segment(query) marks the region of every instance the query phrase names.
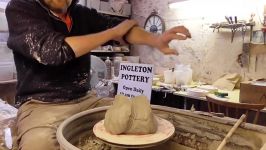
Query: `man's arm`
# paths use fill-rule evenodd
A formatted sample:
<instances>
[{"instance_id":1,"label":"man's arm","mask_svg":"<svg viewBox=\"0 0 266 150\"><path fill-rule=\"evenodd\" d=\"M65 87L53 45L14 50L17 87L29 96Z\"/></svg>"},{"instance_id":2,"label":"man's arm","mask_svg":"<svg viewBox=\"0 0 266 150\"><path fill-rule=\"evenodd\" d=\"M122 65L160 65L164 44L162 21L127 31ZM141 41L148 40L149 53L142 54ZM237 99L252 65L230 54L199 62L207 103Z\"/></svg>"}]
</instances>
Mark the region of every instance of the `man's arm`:
<instances>
[{"instance_id":1,"label":"man's arm","mask_svg":"<svg viewBox=\"0 0 266 150\"><path fill-rule=\"evenodd\" d=\"M128 32L129 29L137 23L131 20L128 20L114 27L111 26L110 29L106 29L111 21L107 22L108 20L102 18L98 18L98 22L94 18L98 16L96 11L91 11L87 9L87 14L94 16L91 20L95 22L89 26L94 33L85 35L78 36L68 37L62 33L55 31L52 23L51 23L49 18L47 18L40 7L33 2L15 1L10 1L10 2L6 9L6 16L8 21L9 31L9 38L7 43L9 48L11 48L14 52L18 53L28 59L37 61L42 64L47 65L56 66L64 64L72 60L89 52L93 49L107 42L111 39L116 39ZM83 18L83 21L89 19L90 18Z\"/></svg>"},{"instance_id":2,"label":"man's arm","mask_svg":"<svg viewBox=\"0 0 266 150\"><path fill-rule=\"evenodd\" d=\"M128 32L131 28L137 24L137 22L133 20L127 20L125 21L124 21L118 25L110 29L97 33L80 36L66 37L65 40L70 46L73 50L75 54L76 57L79 57L102 45L107 42L111 40L118 39L120 38Z\"/></svg>"},{"instance_id":3,"label":"man's arm","mask_svg":"<svg viewBox=\"0 0 266 150\"><path fill-rule=\"evenodd\" d=\"M119 39L125 35L128 42L134 44L143 44L151 46L157 48L162 52L165 54L174 54L178 53L176 51L169 48L168 44L170 41L175 39L180 40L184 40L191 37L190 33L189 32L185 27L181 26L175 27L167 31L161 35L157 35L147 32L142 28L137 26L137 22L133 20L126 20L113 28L103 31L99 33L92 34L81 36L71 37L67 37L65 40L70 46L73 50L77 58L89 52L99 46L110 40Z\"/></svg>"},{"instance_id":4,"label":"man's arm","mask_svg":"<svg viewBox=\"0 0 266 150\"><path fill-rule=\"evenodd\" d=\"M164 32L163 34L159 35L153 34L145 31L143 28L139 27L135 27L130 30L131 31L127 33L126 38L127 41L132 44L143 44L148 45L154 47L158 49L165 54L177 54L176 50L174 50L170 49L168 45L171 40L186 40L187 38L191 38L191 36L188 30L183 26L176 26L178 27L171 28L171 29Z\"/></svg>"}]
</instances>

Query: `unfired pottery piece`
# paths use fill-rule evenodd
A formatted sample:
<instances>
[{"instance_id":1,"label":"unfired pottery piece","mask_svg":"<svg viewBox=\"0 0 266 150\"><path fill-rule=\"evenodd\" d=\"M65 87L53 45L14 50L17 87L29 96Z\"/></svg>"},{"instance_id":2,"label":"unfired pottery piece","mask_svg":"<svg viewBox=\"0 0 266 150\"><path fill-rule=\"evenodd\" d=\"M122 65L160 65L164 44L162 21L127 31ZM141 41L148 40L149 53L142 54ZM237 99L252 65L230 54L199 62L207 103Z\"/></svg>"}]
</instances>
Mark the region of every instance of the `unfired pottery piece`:
<instances>
[{"instance_id":1,"label":"unfired pottery piece","mask_svg":"<svg viewBox=\"0 0 266 150\"><path fill-rule=\"evenodd\" d=\"M96 136L97 137L104 142L110 145L112 145L116 147L129 148L142 148L154 146L162 143L167 141L168 139L172 137L175 131L175 126L174 128L173 124L166 120L158 117L156 117L157 122L158 124L158 128L156 132L157 133L152 134L140 135L132 135L126 134L116 135L112 134L107 131L106 130L104 126L104 120L103 120L99 122L93 127L93 131Z\"/></svg>"}]
</instances>

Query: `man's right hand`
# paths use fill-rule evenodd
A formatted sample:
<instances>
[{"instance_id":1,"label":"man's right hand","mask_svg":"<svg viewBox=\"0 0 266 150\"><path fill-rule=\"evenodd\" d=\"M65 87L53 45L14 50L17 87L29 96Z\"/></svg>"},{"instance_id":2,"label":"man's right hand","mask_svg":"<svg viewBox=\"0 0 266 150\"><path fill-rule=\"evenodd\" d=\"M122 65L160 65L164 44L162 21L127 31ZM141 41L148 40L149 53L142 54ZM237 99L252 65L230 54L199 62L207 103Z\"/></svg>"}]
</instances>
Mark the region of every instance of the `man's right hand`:
<instances>
[{"instance_id":1,"label":"man's right hand","mask_svg":"<svg viewBox=\"0 0 266 150\"><path fill-rule=\"evenodd\" d=\"M114 39L117 40L121 40L123 36L129 32L134 26L138 25L137 21L133 20L126 20L122 22L116 26L111 29L113 31Z\"/></svg>"}]
</instances>

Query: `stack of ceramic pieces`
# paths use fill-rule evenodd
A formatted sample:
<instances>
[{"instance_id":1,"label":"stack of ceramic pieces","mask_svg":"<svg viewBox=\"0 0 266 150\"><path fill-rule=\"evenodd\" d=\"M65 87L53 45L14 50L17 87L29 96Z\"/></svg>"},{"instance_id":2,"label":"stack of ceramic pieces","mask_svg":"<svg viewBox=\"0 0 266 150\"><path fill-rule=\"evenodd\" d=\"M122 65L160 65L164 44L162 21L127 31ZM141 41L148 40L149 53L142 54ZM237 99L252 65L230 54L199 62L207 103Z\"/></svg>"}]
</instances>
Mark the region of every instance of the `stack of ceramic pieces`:
<instances>
[{"instance_id":1,"label":"stack of ceramic pieces","mask_svg":"<svg viewBox=\"0 0 266 150\"><path fill-rule=\"evenodd\" d=\"M218 90L219 89L211 85L202 85L197 88L204 90L205 90L211 93L217 92Z\"/></svg>"},{"instance_id":2,"label":"stack of ceramic pieces","mask_svg":"<svg viewBox=\"0 0 266 150\"><path fill-rule=\"evenodd\" d=\"M209 92L206 90L201 89L197 88L188 88L187 90L187 94L191 96L198 97L205 97Z\"/></svg>"}]
</instances>

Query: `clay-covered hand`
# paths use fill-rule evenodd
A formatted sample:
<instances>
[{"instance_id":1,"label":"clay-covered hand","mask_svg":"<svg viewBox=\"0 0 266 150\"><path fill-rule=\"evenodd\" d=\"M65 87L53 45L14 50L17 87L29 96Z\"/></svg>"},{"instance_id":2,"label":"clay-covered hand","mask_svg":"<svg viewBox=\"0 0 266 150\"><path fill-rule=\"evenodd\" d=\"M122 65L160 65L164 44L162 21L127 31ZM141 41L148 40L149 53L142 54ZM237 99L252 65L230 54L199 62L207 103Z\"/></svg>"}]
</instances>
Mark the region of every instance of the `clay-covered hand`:
<instances>
[{"instance_id":1,"label":"clay-covered hand","mask_svg":"<svg viewBox=\"0 0 266 150\"><path fill-rule=\"evenodd\" d=\"M161 35L158 36L157 41L157 47L162 53L167 54L178 54L177 51L170 48L169 47L169 43L173 40L186 40L187 38L191 38L191 35L189 31L186 27L182 26L176 26L166 31Z\"/></svg>"},{"instance_id":2,"label":"clay-covered hand","mask_svg":"<svg viewBox=\"0 0 266 150\"><path fill-rule=\"evenodd\" d=\"M113 34L113 38L114 40L118 40L122 39L122 37L130 31L133 27L138 25L138 22L134 20L126 20L122 22L116 26L112 28Z\"/></svg>"}]
</instances>

